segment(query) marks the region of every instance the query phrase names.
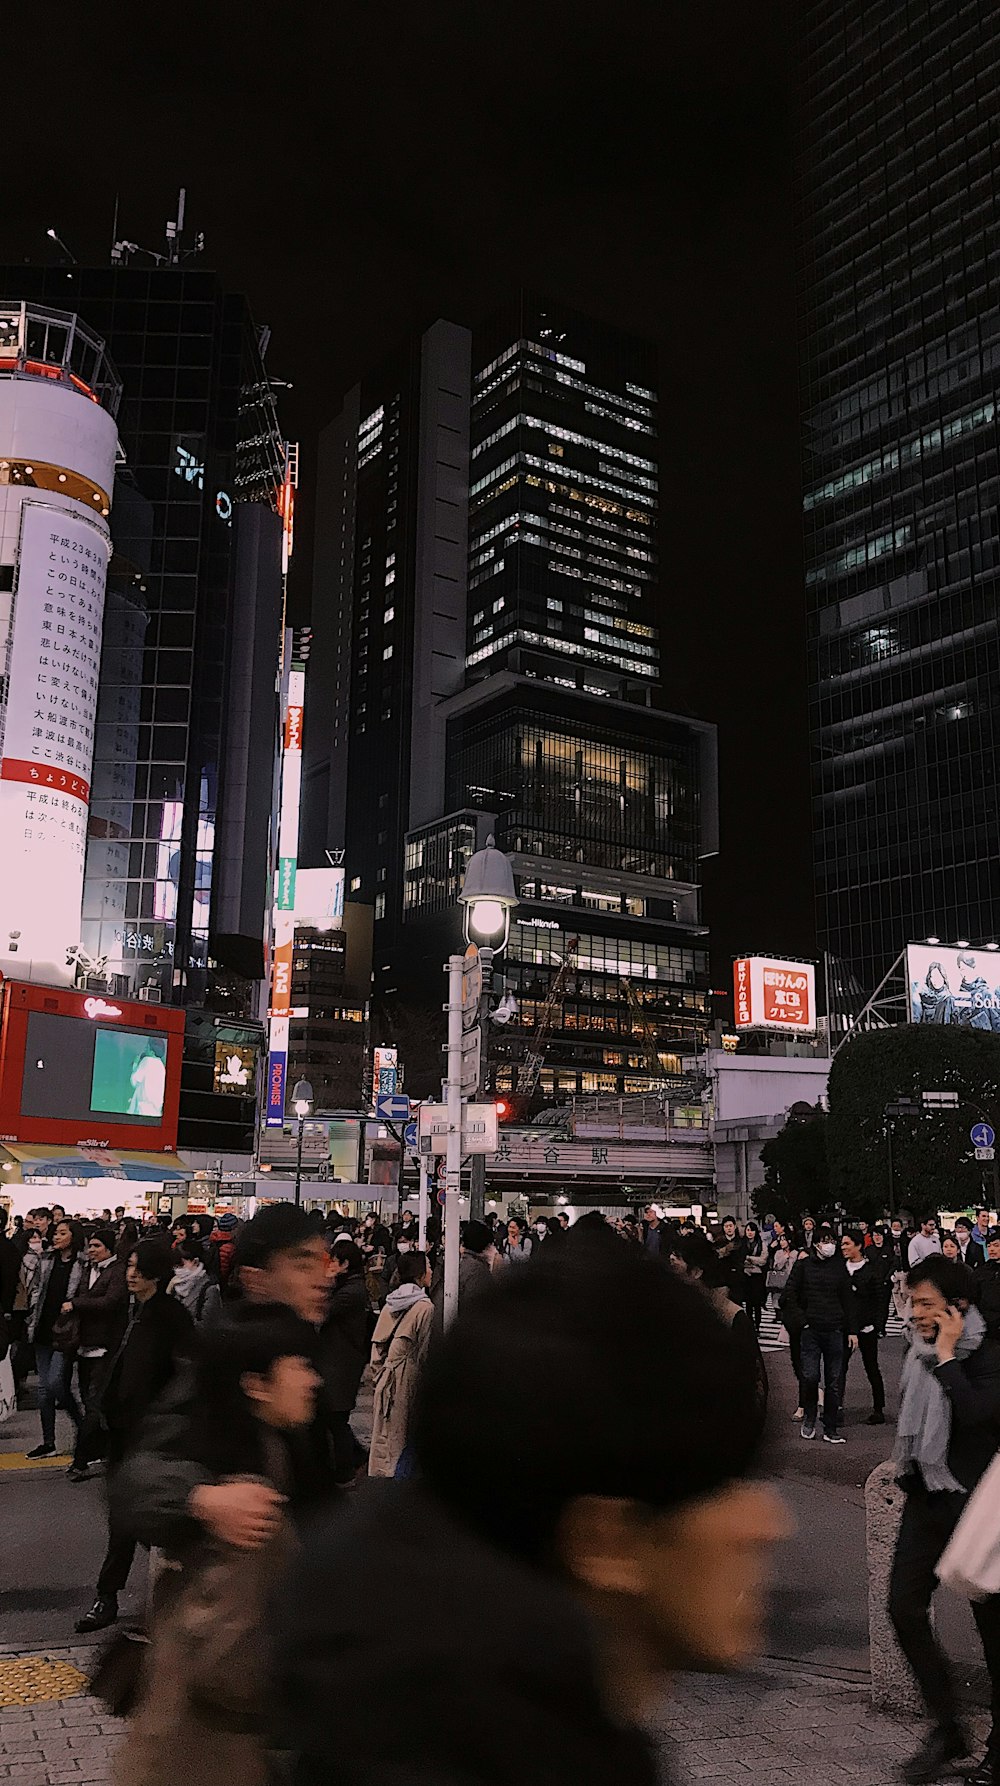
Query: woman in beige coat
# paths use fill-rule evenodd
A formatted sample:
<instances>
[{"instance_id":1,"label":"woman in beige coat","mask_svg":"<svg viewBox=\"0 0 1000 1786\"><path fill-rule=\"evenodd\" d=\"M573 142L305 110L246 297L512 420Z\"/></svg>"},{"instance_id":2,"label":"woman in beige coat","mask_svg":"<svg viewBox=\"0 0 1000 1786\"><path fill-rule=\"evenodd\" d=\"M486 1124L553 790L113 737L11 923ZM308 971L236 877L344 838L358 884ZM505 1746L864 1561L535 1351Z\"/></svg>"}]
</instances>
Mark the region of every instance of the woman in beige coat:
<instances>
[{"instance_id":1,"label":"woman in beige coat","mask_svg":"<svg viewBox=\"0 0 1000 1786\"><path fill-rule=\"evenodd\" d=\"M432 1278L426 1254L419 1251L401 1255L399 1266L400 1285L389 1294L374 1331L371 1355L371 1370L374 1390L373 1421L368 1473L373 1476L393 1477L406 1444L414 1398L431 1331L434 1309L427 1292Z\"/></svg>"}]
</instances>

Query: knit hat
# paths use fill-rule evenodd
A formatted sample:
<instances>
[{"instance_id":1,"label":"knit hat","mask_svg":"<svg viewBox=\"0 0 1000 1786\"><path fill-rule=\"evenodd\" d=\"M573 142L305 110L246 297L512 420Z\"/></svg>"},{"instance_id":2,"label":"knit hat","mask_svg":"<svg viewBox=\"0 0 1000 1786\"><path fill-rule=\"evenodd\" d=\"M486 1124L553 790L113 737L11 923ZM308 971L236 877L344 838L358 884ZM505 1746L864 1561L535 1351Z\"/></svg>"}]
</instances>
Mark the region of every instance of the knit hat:
<instances>
[{"instance_id":1,"label":"knit hat","mask_svg":"<svg viewBox=\"0 0 1000 1786\"><path fill-rule=\"evenodd\" d=\"M220 1232L231 1233L238 1227L238 1221L236 1215L231 1212L224 1212L216 1218L216 1227Z\"/></svg>"}]
</instances>

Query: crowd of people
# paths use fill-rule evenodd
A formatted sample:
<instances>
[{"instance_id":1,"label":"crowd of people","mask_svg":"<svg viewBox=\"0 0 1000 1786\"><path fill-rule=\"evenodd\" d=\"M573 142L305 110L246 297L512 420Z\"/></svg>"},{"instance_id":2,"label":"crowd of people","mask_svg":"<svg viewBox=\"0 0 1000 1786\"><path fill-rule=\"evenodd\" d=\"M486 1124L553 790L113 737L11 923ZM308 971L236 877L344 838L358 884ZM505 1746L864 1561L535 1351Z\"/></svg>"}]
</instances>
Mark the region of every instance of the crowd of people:
<instances>
[{"instance_id":1,"label":"crowd of people","mask_svg":"<svg viewBox=\"0 0 1000 1786\"><path fill-rule=\"evenodd\" d=\"M907 1501L892 1578L890 1615L928 1703L932 1730L906 1773L912 1786L941 1777L967 1749L950 1674L928 1617L937 1564L1000 1440L1000 1233L983 1210L943 1231L935 1220L881 1222L672 1222L652 1203L641 1217L559 1213L462 1224L458 1321L444 1333L442 1240L438 1221L353 1219L275 1202L242 1224L229 1214L136 1224L120 1210L80 1224L59 1207L34 1210L0 1245L0 1306L22 1384L36 1372L42 1460L56 1455L56 1412L64 1409L76 1430L70 1477L106 1472L109 1534L92 1607L76 1622L81 1633L113 1627L138 1546L151 1552L151 1622L126 1740L116 1761L116 1786L216 1786L229 1777L264 1786L279 1750L295 1786L348 1778L358 1786L477 1782L653 1782L653 1762L639 1728L663 1667L733 1666L759 1642L764 1555L787 1525L779 1501L752 1474L767 1407L767 1377L756 1336L768 1296L789 1337L802 1437L838 1442L849 1363L857 1351L872 1391L872 1422L886 1419L879 1350L894 1303L908 1323L894 1456ZM1000 1693L1000 1595L974 1608L995 1693ZM994 1735L984 1761L968 1771L974 1786L1000 1786L1000 1700L994 1697ZM362 1446L351 1418L366 1369L373 1389L370 1449ZM496 1659L488 1674L460 1667L467 1654ZM434 1682L435 1718L426 1721L427 1682Z\"/></svg>"}]
</instances>

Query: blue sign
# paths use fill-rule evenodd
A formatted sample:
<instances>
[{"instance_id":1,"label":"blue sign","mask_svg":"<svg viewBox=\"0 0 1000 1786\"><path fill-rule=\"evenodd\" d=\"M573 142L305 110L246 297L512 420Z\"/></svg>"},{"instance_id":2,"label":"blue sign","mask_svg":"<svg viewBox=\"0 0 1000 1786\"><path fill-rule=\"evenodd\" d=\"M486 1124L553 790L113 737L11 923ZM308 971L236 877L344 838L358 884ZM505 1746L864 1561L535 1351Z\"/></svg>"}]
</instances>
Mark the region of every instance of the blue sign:
<instances>
[{"instance_id":1,"label":"blue sign","mask_svg":"<svg viewBox=\"0 0 1000 1786\"><path fill-rule=\"evenodd\" d=\"M987 1122L979 1122L972 1127L969 1135L975 1148L994 1148L996 1138L994 1129Z\"/></svg>"},{"instance_id":2,"label":"blue sign","mask_svg":"<svg viewBox=\"0 0 1000 1786\"><path fill-rule=\"evenodd\" d=\"M287 1067L287 1053L283 1051L273 1051L269 1054L268 1067L266 1127L282 1128L284 1123L285 1094Z\"/></svg>"},{"instance_id":3,"label":"blue sign","mask_svg":"<svg viewBox=\"0 0 1000 1786\"><path fill-rule=\"evenodd\" d=\"M416 1150L418 1139L418 1124L415 1120L407 1123L404 1131L403 1138L405 1146L411 1150Z\"/></svg>"},{"instance_id":4,"label":"blue sign","mask_svg":"<svg viewBox=\"0 0 1000 1786\"><path fill-rule=\"evenodd\" d=\"M392 1093L385 1095L378 1095L376 1103L376 1114L382 1121L408 1121L410 1116L410 1101L408 1095Z\"/></svg>"}]
</instances>

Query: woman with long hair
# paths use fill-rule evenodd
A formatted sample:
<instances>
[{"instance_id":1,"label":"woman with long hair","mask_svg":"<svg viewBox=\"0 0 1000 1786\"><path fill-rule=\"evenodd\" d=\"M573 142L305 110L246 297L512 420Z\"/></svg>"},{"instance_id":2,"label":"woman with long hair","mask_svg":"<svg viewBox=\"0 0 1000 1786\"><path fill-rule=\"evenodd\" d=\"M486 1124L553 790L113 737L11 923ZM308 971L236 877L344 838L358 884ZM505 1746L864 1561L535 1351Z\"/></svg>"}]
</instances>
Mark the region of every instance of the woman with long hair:
<instances>
[{"instance_id":1,"label":"woman with long hair","mask_svg":"<svg viewBox=\"0 0 1000 1786\"><path fill-rule=\"evenodd\" d=\"M56 1456L56 1409L65 1409L79 1431L82 1416L72 1392L72 1353L65 1321L60 1324L62 1305L75 1294L83 1274L84 1231L80 1223L63 1217L55 1226L50 1250L40 1255L27 1285L26 1339L34 1344L39 1391L41 1442L27 1455L34 1460Z\"/></svg>"},{"instance_id":2,"label":"woman with long hair","mask_svg":"<svg viewBox=\"0 0 1000 1786\"><path fill-rule=\"evenodd\" d=\"M749 1221L744 1226L744 1308L758 1335L760 1331L763 1309L767 1293L766 1283L768 1260L768 1253L757 1222Z\"/></svg>"}]
</instances>

